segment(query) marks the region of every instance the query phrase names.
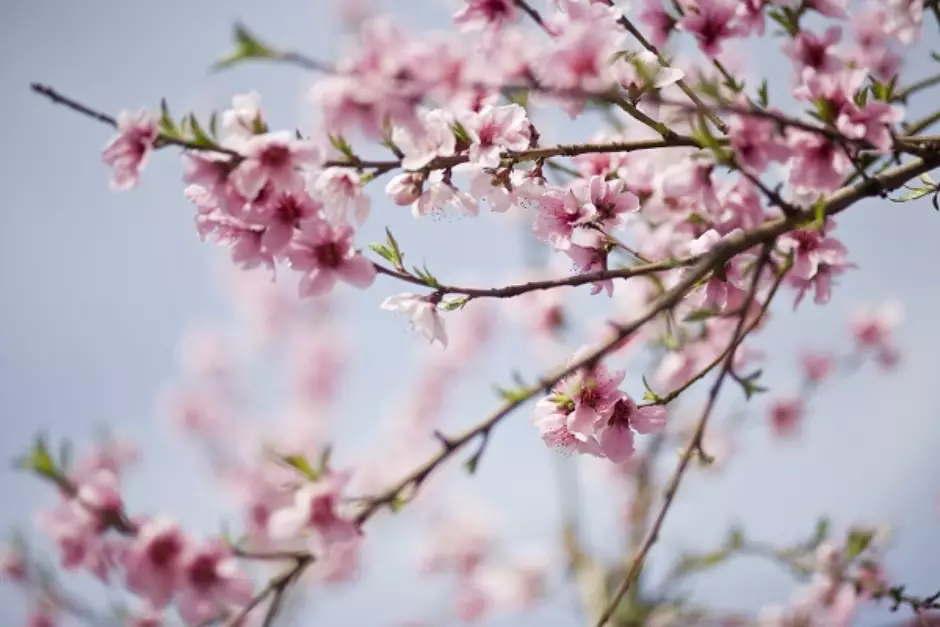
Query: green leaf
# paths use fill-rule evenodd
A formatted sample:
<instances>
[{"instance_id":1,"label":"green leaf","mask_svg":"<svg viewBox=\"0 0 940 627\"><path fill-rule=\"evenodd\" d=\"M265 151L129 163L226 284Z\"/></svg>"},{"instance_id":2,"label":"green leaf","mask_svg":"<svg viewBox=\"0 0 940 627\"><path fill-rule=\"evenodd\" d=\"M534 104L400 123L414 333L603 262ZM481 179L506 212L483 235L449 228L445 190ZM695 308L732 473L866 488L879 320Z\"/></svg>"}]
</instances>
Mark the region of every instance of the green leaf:
<instances>
[{"instance_id":1,"label":"green leaf","mask_svg":"<svg viewBox=\"0 0 940 627\"><path fill-rule=\"evenodd\" d=\"M739 528L733 528L729 533L726 543L729 550L734 551L740 550L744 545L745 540L743 531Z\"/></svg>"},{"instance_id":2,"label":"green leaf","mask_svg":"<svg viewBox=\"0 0 940 627\"><path fill-rule=\"evenodd\" d=\"M863 552L870 544L873 538L874 533L870 530L856 529L851 529L848 535L846 543L846 559L852 560Z\"/></svg>"},{"instance_id":3,"label":"green leaf","mask_svg":"<svg viewBox=\"0 0 940 627\"><path fill-rule=\"evenodd\" d=\"M440 306L444 311L452 311L463 308L469 300L469 296L462 296L457 298L442 302Z\"/></svg>"},{"instance_id":4,"label":"green leaf","mask_svg":"<svg viewBox=\"0 0 940 627\"><path fill-rule=\"evenodd\" d=\"M767 79L764 79L761 84L758 90L758 101L761 107L766 108L769 104L768 84Z\"/></svg>"},{"instance_id":5,"label":"green leaf","mask_svg":"<svg viewBox=\"0 0 940 627\"><path fill-rule=\"evenodd\" d=\"M415 266L412 267L414 274L418 277L428 286L433 288L440 289L441 285L439 282L427 268L425 264L422 270Z\"/></svg>"},{"instance_id":6,"label":"green leaf","mask_svg":"<svg viewBox=\"0 0 940 627\"><path fill-rule=\"evenodd\" d=\"M660 396L653 391L646 378L645 375L642 375L642 382L644 386L645 391L642 400L648 400L654 402L659 402L662 400Z\"/></svg>"},{"instance_id":7,"label":"green leaf","mask_svg":"<svg viewBox=\"0 0 940 627\"><path fill-rule=\"evenodd\" d=\"M817 521L813 536L812 535L810 542L810 546L815 547L825 541L828 537L831 524L830 520L826 517L822 517Z\"/></svg>"},{"instance_id":8,"label":"green leaf","mask_svg":"<svg viewBox=\"0 0 940 627\"><path fill-rule=\"evenodd\" d=\"M471 475L475 474L478 467L481 456L482 450L475 452L465 463L464 467L467 473Z\"/></svg>"},{"instance_id":9,"label":"green leaf","mask_svg":"<svg viewBox=\"0 0 940 627\"><path fill-rule=\"evenodd\" d=\"M935 190L928 188L916 188L911 191L897 198L890 199L895 202L906 202L924 197Z\"/></svg>"},{"instance_id":10,"label":"green leaf","mask_svg":"<svg viewBox=\"0 0 940 627\"><path fill-rule=\"evenodd\" d=\"M750 400L755 394L766 392L767 388L759 385L756 383L762 374L762 370L757 370L757 371L745 377L739 377L736 379L742 387L746 400Z\"/></svg>"},{"instance_id":11,"label":"green leaf","mask_svg":"<svg viewBox=\"0 0 940 627\"><path fill-rule=\"evenodd\" d=\"M464 127L460 121L455 121L452 126L452 130L453 130L458 141L469 144L471 141L469 134L465 127Z\"/></svg>"},{"instance_id":12,"label":"green leaf","mask_svg":"<svg viewBox=\"0 0 940 627\"><path fill-rule=\"evenodd\" d=\"M57 478L59 474L58 469L43 436L39 434L33 447L28 456L17 461L16 465L21 469L34 472L44 477L53 479Z\"/></svg>"},{"instance_id":13,"label":"green leaf","mask_svg":"<svg viewBox=\"0 0 940 627\"><path fill-rule=\"evenodd\" d=\"M345 138L340 135L334 135L330 134L329 139L332 145L349 160L354 162L357 158L351 147L348 143Z\"/></svg>"},{"instance_id":14,"label":"green leaf","mask_svg":"<svg viewBox=\"0 0 940 627\"><path fill-rule=\"evenodd\" d=\"M243 61L255 59L273 59L278 57L277 53L271 48L259 40L240 23L236 23L234 29L234 35L236 46L235 50L215 63L212 69L217 70L228 68Z\"/></svg>"},{"instance_id":15,"label":"green leaf","mask_svg":"<svg viewBox=\"0 0 940 627\"><path fill-rule=\"evenodd\" d=\"M211 147L216 144L200 125L194 114L190 114L189 119L189 127L190 127L194 142L202 146Z\"/></svg>"},{"instance_id":16,"label":"green leaf","mask_svg":"<svg viewBox=\"0 0 940 627\"><path fill-rule=\"evenodd\" d=\"M293 468L312 481L316 481L319 480L320 476L316 469L313 468L304 456L300 455L290 455L282 458L282 461Z\"/></svg>"},{"instance_id":17,"label":"green leaf","mask_svg":"<svg viewBox=\"0 0 940 627\"><path fill-rule=\"evenodd\" d=\"M932 179L928 173L923 173L919 178L925 185L932 186L936 187L938 185Z\"/></svg>"},{"instance_id":18,"label":"green leaf","mask_svg":"<svg viewBox=\"0 0 940 627\"><path fill-rule=\"evenodd\" d=\"M214 138L218 136L217 127L217 112L213 111L210 118L209 125L209 131Z\"/></svg>"},{"instance_id":19,"label":"green leaf","mask_svg":"<svg viewBox=\"0 0 940 627\"><path fill-rule=\"evenodd\" d=\"M161 117L158 126L159 129L162 134L171 137L178 138L180 133L170 113L167 101L165 98L161 100Z\"/></svg>"},{"instance_id":20,"label":"green leaf","mask_svg":"<svg viewBox=\"0 0 940 627\"><path fill-rule=\"evenodd\" d=\"M523 401L529 397L529 391L522 388L511 389L495 386L495 389L498 395L504 400L511 403Z\"/></svg>"},{"instance_id":21,"label":"green leaf","mask_svg":"<svg viewBox=\"0 0 940 627\"><path fill-rule=\"evenodd\" d=\"M374 252L383 258L392 263L397 265L397 259L393 252L385 246L381 244L368 244L369 248Z\"/></svg>"},{"instance_id":22,"label":"green leaf","mask_svg":"<svg viewBox=\"0 0 940 627\"><path fill-rule=\"evenodd\" d=\"M719 310L711 309L697 309L690 312L682 321L691 323L704 321L719 315L723 312Z\"/></svg>"},{"instance_id":23,"label":"green leaf","mask_svg":"<svg viewBox=\"0 0 940 627\"><path fill-rule=\"evenodd\" d=\"M397 513L401 511L407 504L407 500L399 494L397 494L389 501L389 508L393 513Z\"/></svg>"}]
</instances>

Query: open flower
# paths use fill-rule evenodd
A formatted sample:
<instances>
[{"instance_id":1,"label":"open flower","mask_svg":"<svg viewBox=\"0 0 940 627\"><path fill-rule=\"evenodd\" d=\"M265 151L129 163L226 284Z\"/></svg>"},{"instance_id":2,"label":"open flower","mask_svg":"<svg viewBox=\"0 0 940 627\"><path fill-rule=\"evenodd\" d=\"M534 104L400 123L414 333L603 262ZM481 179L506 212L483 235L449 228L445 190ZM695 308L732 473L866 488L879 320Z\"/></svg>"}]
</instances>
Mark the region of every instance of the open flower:
<instances>
[{"instance_id":1,"label":"open flower","mask_svg":"<svg viewBox=\"0 0 940 627\"><path fill-rule=\"evenodd\" d=\"M402 312L408 316L413 328L424 336L432 343L437 340L442 346L446 347L448 342L445 329L436 305L431 298L409 293L403 293L388 297L379 307L386 310Z\"/></svg>"},{"instance_id":2,"label":"open flower","mask_svg":"<svg viewBox=\"0 0 940 627\"><path fill-rule=\"evenodd\" d=\"M288 249L286 254L292 268L304 273L299 285L299 292L302 297L322 295L330 292L338 279L360 288L366 288L372 284L376 275L375 267L371 262L355 250L352 243L353 229L348 226L335 227L320 218L313 218L302 223L299 233Z\"/></svg>"},{"instance_id":3,"label":"open flower","mask_svg":"<svg viewBox=\"0 0 940 627\"><path fill-rule=\"evenodd\" d=\"M104 149L102 156L103 161L112 168L111 188L115 190L128 190L137 184L140 172L146 163L159 134L155 119L144 108L137 112L123 111L117 117L117 135L111 139Z\"/></svg>"}]
</instances>

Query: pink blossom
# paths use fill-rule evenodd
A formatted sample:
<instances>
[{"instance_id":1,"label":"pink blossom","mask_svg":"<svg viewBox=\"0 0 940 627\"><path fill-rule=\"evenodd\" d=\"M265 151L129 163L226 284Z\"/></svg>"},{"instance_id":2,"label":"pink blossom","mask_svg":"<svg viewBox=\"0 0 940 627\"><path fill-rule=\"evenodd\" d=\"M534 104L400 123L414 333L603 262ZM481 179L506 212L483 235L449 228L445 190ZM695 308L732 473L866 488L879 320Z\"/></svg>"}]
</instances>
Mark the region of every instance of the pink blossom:
<instances>
[{"instance_id":1,"label":"pink blossom","mask_svg":"<svg viewBox=\"0 0 940 627\"><path fill-rule=\"evenodd\" d=\"M615 463L622 463L631 457L634 451L634 432L642 434L658 433L665 427L666 410L662 406L652 405L640 407L627 395L623 394L613 407L606 423L601 425L597 438L601 450L606 457Z\"/></svg>"},{"instance_id":2,"label":"pink blossom","mask_svg":"<svg viewBox=\"0 0 940 627\"><path fill-rule=\"evenodd\" d=\"M332 544L351 541L359 537L360 531L355 523L339 515L337 511L342 491L349 479L347 474L331 473L315 482L306 484L295 492L293 504L272 513L268 525L268 533L273 540L291 540L308 535L313 552L319 553L328 549Z\"/></svg>"},{"instance_id":3,"label":"pink blossom","mask_svg":"<svg viewBox=\"0 0 940 627\"><path fill-rule=\"evenodd\" d=\"M834 26L827 29L821 38L805 30L798 33L795 38L787 40L783 47L784 52L796 65L796 70L802 74L803 68L810 68L820 73L828 73L838 71L842 66L842 61L834 52L834 47L841 39L841 29Z\"/></svg>"},{"instance_id":4,"label":"pink blossom","mask_svg":"<svg viewBox=\"0 0 940 627\"><path fill-rule=\"evenodd\" d=\"M904 111L902 107L879 101L870 101L863 107L846 107L840 114L836 122L837 128L849 138L867 140L883 153L890 152L893 146L892 128L904 119Z\"/></svg>"},{"instance_id":5,"label":"pink blossom","mask_svg":"<svg viewBox=\"0 0 940 627\"><path fill-rule=\"evenodd\" d=\"M760 36L764 35L765 31L765 14L766 6L772 3L772 0L740 0L737 6L736 13L737 17L741 20L741 25L743 34L748 34L755 33Z\"/></svg>"},{"instance_id":6,"label":"pink blossom","mask_svg":"<svg viewBox=\"0 0 940 627\"><path fill-rule=\"evenodd\" d=\"M419 170L423 168L436 158L454 156L456 149L456 137L451 127L452 121L451 116L441 109L427 110L423 109L418 111L420 126L416 131L398 127L393 130L392 139L395 144L403 153L402 168L409 170Z\"/></svg>"},{"instance_id":7,"label":"pink blossom","mask_svg":"<svg viewBox=\"0 0 940 627\"><path fill-rule=\"evenodd\" d=\"M817 304L825 304L830 299L832 277L842 273L855 265L846 261L847 250L841 242L818 231L806 230L797 230L786 234L777 241L782 251L793 254L793 265L787 277L787 282L798 289L796 304L800 302L805 294L812 286L816 289L814 299Z\"/></svg>"},{"instance_id":8,"label":"pink blossom","mask_svg":"<svg viewBox=\"0 0 940 627\"><path fill-rule=\"evenodd\" d=\"M771 406L770 410L771 426L776 436L781 437L788 437L793 435L797 430L805 412L803 401L796 397L792 397L775 400Z\"/></svg>"},{"instance_id":9,"label":"pink blossom","mask_svg":"<svg viewBox=\"0 0 940 627\"><path fill-rule=\"evenodd\" d=\"M590 206L583 205L572 190L548 189L545 194L539 198L538 210L533 227L536 237L548 242L558 250L564 250L571 246L571 237L574 233L575 228L586 224L594 217Z\"/></svg>"},{"instance_id":10,"label":"pink blossom","mask_svg":"<svg viewBox=\"0 0 940 627\"><path fill-rule=\"evenodd\" d=\"M353 248L353 229L348 226L335 227L318 217L304 221L300 226L300 231L291 244L286 254L292 268L304 273L299 285L299 292L302 297L323 295L330 292L338 279L359 288L369 287L373 282L377 271L372 263Z\"/></svg>"},{"instance_id":11,"label":"pink blossom","mask_svg":"<svg viewBox=\"0 0 940 627\"><path fill-rule=\"evenodd\" d=\"M478 112L473 113L461 121L469 136L471 143L469 151L469 162L485 167L498 167L502 151L520 151L529 147L531 126L524 108L516 104L512 104L496 107L487 105Z\"/></svg>"},{"instance_id":12,"label":"pink blossom","mask_svg":"<svg viewBox=\"0 0 940 627\"><path fill-rule=\"evenodd\" d=\"M52 607L50 603L47 602L38 604L40 605L31 609L28 615L25 623L26 627L56 627L61 624L58 619L56 608Z\"/></svg>"},{"instance_id":13,"label":"pink blossom","mask_svg":"<svg viewBox=\"0 0 940 627\"><path fill-rule=\"evenodd\" d=\"M453 18L455 23L467 29L482 27L499 27L516 19L518 11L514 0L464 0L465 6L458 11Z\"/></svg>"},{"instance_id":14,"label":"pink blossom","mask_svg":"<svg viewBox=\"0 0 940 627\"><path fill-rule=\"evenodd\" d=\"M75 502L63 502L52 511L42 512L37 516L37 523L53 541L57 546L59 552L61 565L65 570L87 569L102 581L106 581L114 563L114 546L99 537L100 527L98 517L87 508Z\"/></svg>"},{"instance_id":15,"label":"pink blossom","mask_svg":"<svg viewBox=\"0 0 940 627\"><path fill-rule=\"evenodd\" d=\"M447 335L436 304L431 302L430 297L422 297L415 294L405 293L388 297L380 306L383 309L391 311L399 311L407 315L413 328L424 336L431 342L438 341L442 346L447 347Z\"/></svg>"},{"instance_id":16,"label":"pink blossom","mask_svg":"<svg viewBox=\"0 0 940 627\"><path fill-rule=\"evenodd\" d=\"M422 175L409 172L404 172L392 178L386 186L385 193L390 196L395 204L401 206L406 206L415 203L422 195L424 179Z\"/></svg>"},{"instance_id":17,"label":"pink blossom","mask_svg":"<svg viewBox=\"0 0 940 627\"><path fill-rule=\"evenodd\" d=\"M608 261L609 249L604 245L586 246L572 244L563 251L571 259L574 271L580 274L584 274L599 271L604 271L608 269ZM614 288L612 279L605 279L592 283L591 295L597 295L602 291L606 291L608 296L612 296Z\"/></svg>"},{"instance_id":18,"label":"pink blossom","mask_svg":"<svg viewBox=\"0 0 940 627\"><path fill-rule=\"evenodd\" d=\"M128 589L138 594L158 609L167 605L175 595L182 581L182 561L187 542L178 526L166 520L158 519L140 525L137 535L123 556L123 564Z\"/></svg>"},{"instance_id":19,"label":"pink blossom","mask_svg":"<svg viewBox=\"0 0 940 627\"><path fill-rule=\"evenodd\" d=\"M700 48L705 55L714 60L721 52L724 41L742 34L741 28L733 23L736 16L736 7L726 0L697 0L696 4L687 9L685 15L678 23L679 28L693 35L698 41Z\"/></svg>"},{"instance_id":20,"label":"pink blossom","mask_svg":"<svg viewBox=\"0 0 940 627\"><path fill-rule=\"evenodd\" d=\"M847 17L846 8L848 0L807 0L804 5L809 8L814 9L821 14L831 18L843 18Z\"/></svg>"},{"instance_id":21,"label":"pink blossom","mask_svg":"<svg viewBox=\"0 0 940 627\"><path fill-rule=\"evenodd\" d=\"M283 131L252 136L245 142L243 150L244 157L232 174L236 189L247 198L255 198L263 187L270 182L276 189L293 188L297 183L300 169L317 167L322 159L321 153L311 142L294 138L289 131Z\"/></svg>"},{"instance_id":22,"label":"pink blossom","mask_svg":"<svg viewBox=\"0 0 940 627\"><path fill-rule=\"evenodd\" d=\"M622 226L624 222L624 214L637 212L639 208L639 201L636 195L625 189L625 183L618 179L607 181L602 176L594 176L588 181L579 180L573 188L574 195L583 203L582 211L589 215L604 229L612 229Z\"/></svg>"},{"instance_id":23,"label":"pink blossom","mask_svg":"<svg viewBox=\"0 0 940 627\"><path fill-rule=\"evenodd\" d=\"M194 627L218 616L221 610L227 606L244 606L252 598L252 587L250 579L241 571L231 550L220 541L214 540L188 547L183 558L183 579L177 606L180 615L187 625Z\"/></svg>"},{"instance_id":24,"label":"pink blossom","mask_svg":"<svg viewBox=\"0 0 940 627\"><path fill-rule=\"evenodd\" d=\"M148 606L144 606L130 613L126 627L165 627L163 612Z\"/></svg>"},{"instance_id":25,"label":"pink blossom","mask_svg":"<svg viewBox=\"0 0 940 627\"><path fill-rule=\"evenodd\" d=\"M145 165L159 135L156 121L148 111L142 109L135 113L124 111L120 112L116 121L117 133L104 148L102 158L105 164L112 168L111 188L116 191L127 190L137 185L140 173Z\"/></svg>"},{"instance_id":26,"label":"pink blossom","mask_svg":"<svg viewBox=\"0 0 940 627\"><path fill-rule=\"evenodd\" d=\"M651 43L655 46L661 48L667 43L669 36L675 27L676 21L663 7L662 0L644 0L644 9L639 15L640 21L647 25L649 30Z\"/></svg>"},{"instance_id":27,"label":"pink blossom","mask_svg":"<svg viewBox=\"0 0 940 627\"><path fill-rule=\"evenodd\" d=\"M742 165L752 170L758 174L764 172L772 161L782 162L786 161L790 153L788 147L783 139L779 134L773 122L749 116L735 116L732 120L730 126L731 144Z\"/></svg>"},{"instance_id":28,"label":"pink blossom","mask_svg":"<svg viewBox=\"0 0 940 627\"><path fill-rule=\"evenodd\" d=\"M623 34L611 28L604 28L588 23L586 24L573 24L565 30L564 34L553 42L553 46L547 54L539 60L538 77L545 85L561 89L579 89L589 92L602 92L609 88L616 80L609 60L623 38ZM567 107L570 116L575 114L583 105L579 104Z\"/></svg>"},{"instance_id":29,"label":"pink blossom","mask_svg":"<svg viewBox=\"0 0 940 627\"><path fill-rule=\"evenodd\" d=\"M809 382L815 384L819 384L831 375L834 364L834 359L831 355L822 353L804 353L800 358L804 378Z\"/></svg>"},{"instance_id":30,"label":"pink blossom","mask_svg":"<svg viewBox=\"0 0 940 627\"><path fill-rule=\"evenodd\" d=\"M223 111L220 125L222 133L229 138L233 137L243 140L255 135L267 132L267 126L261 104L261 97L256 91L246 93L233 96L232 101L232 108Z\"/></svg>"},{"instance_id":31,"label":"pink blossom","mask_svg":"<svg viewBox=\"0 0 940 627\"><path fill-rule=\"evenodd\" d=\"M354 170L349 168L332 167L324 170L316 180L315 189L326 204L326 212L331 222L337 225L343 224L346 220L347 210L351 212L357 223L361 225L367 218L370 212L370 198L363 193L360 175Z\"/></svg>"},{"instance_id":32,"label":"pink blossom","mask_svg":"<svg viewBox=\"0 0 940 627\"><path fill-rule=\"evenodd\" d=\"M849 322L850 328L857 346L862 349L875 351L876 355L885 367L892 367L897 362L899 354L894 339L894 331L903 318L903 310L897 302L887 302L879 306L860 310L853 314Z\"/></svg>"},{"instance_id":33,"label":"pink blossom","mask_svg":"<svg viewBox=\"0 0 940 627\"><path fill-rule=\"evenodd\" d=\"M257 239L259 248L257 256L261 264L265 264L267 256L281 255L288 246L297 226L303 221L316 217L321 211L322 205L316 201L299 184L294 187L268 193L264 190L271 190L271 186L266 186L258 196L247 207L243 215L246 222L257 228L251 231L260 230Z\"/></svg>"},{"instance_id":34,"label":"pink blossom","mask_svg":"<svg viewBox=\"0 0 940 627\"><path fill-rule=\"evenodd\" d=\"M830 192L839 188L850 166L850 161L841 146L818 133L800 130L791 130L788 135L788 143L792 154L789 177L789 182L793 185L820 192Z\"/></svg>"},{"instance_id":35,"label":"pink blossom","mask_svg":"<svg viewBox=\"0 0 940 627\"><path fill-rule=\"evenodd\" d=\"M427 541L423 544L420 558L422 571L429 573L451 571L461 576L469 575L475 572L485 560L494 542L492 522L475 510L465 510L458 512L450 513L433 521L427 533Z\"/></svg>"},{"instance_id":36,"label":"pink blossom","mask_svg":"<svg viewBox=\"0 0 940 627\"><path fill-rule=\"evenodd\" d=\"M0 546L0 583L5 579L10 581L23 582L28 578L28 567L22 551L13 547L4 547Z\"/></svg>"}]
</instances>

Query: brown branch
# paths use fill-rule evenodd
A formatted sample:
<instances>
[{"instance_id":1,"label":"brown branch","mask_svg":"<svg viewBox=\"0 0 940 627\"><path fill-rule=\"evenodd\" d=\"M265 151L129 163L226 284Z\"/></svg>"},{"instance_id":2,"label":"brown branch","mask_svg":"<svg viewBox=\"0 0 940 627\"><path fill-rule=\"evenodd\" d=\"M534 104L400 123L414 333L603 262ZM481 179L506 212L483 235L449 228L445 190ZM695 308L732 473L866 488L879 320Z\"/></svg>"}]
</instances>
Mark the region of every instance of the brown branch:
<instances>
[{"instance_id":1,"label":"brown branch","mask_svg":"<svg viewBox=\"0 0 940 627\"><path fill-rule=\"evenodd\" d=\"M479 436L486 439L492 430L508 415L541 392L547 392L562 379L600 360L638 329L660 313L677 305L689 290L714 269L738 254L758 245L774 240L782 234L813 222L817 217L814 210L769 221L757 228L726 238L720 242L682 277L676 285L666 292L639 317L629 324L615 326L616 332L613 338L581 359L519 394L477 425L450 439L452 446L443 449L382 494L367 500L367 506L354 518L358 524L362 524L374 515L381 507L398 502L402 492L411 487L415 492L436 468ZM838 214L863 198L879 194L880 189L895 190L909 180L940 165L940 151L927 157L918 158L859 183L843 188L831 195L821 208L821 215L826 216Z\"/></svg>"},{"instance_id":2,"label":"brown branch","mask_svg":"<svg viewBox=\"0 0 940 627\"><path fill-rule=\"evenodd\" d=\"M662 504L645 539L631 561L625 577L596 624L599 627L603 627L611 617L628 591L639 576L649 552L657 540L663 524L687 469L694 455L702 452L702 441L708 421L712 413L724 381L731 370L736 350L745 337L744 327L751 304L754 300L760 284L760 278L764 268L769 261L773 245L773 239L763 245L761 256L754 270L754 276L721 370L710 390L706 404L692 437L682 453L678 464L667 486ZM777 279L759 315L763 316L770 304L785 274L785 271L779 273Z\"/></svg>"},{"instance_id":3,"label":"brown branch","mask_svg":"<svg viewBox=\"0 0 940 627\"><path fill-rule=\"evenodd\" d=\"M703 114L713 125L723 133L727 134L728 127L709 106L704 103L695 92L685 81L680 79L676 84L696 106L699 112ZM646 50L656 55L659 64L665 68L670 67L669 63L656 47L646 38L626 16L621 16L618 21ZM614 0L605 0L607 5L614 7Z\"/></svg>"},{"instance_id":4,"label":"brown branch","mask_svg":"<svg viewBox=\"0 0 940 627\"><path fill-rule=\"evenodd\" d=\"M515 5L525 13L541 28L547 33L551 34L539 12L535 9L525 0L514 0Z\"/></svg>"},{"instance_id":5,"label":"brown branch","mask_svg":"<svg viewBox=\"0 0 940 627\"><path fill-rule=\"evenodd\" d=\"M700 257L686 257L653 262L621 269L597 271L555 279L535 281L495 288L475 288L447 285L429 285L419 277L386 267L376 263L375 268L378 273L412 284L430 288L439 295L458 294L474 299L479 298L510 298L534 291L551 289L566 286L577 286L612 279L623 279L655 273L694 264Z\"/></svg>"}]
</instances>

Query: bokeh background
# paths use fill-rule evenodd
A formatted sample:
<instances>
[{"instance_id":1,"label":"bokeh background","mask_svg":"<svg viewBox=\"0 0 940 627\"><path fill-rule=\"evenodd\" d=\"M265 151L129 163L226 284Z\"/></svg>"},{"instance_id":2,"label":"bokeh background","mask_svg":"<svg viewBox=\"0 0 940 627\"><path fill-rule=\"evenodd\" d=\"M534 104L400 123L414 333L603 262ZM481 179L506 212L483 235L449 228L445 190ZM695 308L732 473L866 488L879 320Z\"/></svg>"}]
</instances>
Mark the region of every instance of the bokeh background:
<instances>
[{"instance_id":1,"label":"bokeh background","mask_svg":"<svg viewBox=\"0 0 940 627\"><path fill-rule=\"evenodd\" d=\"M320 58L337 57L342 36L333 3L290 1L65 2L6 0L0 7L0 90L3 94L0 243L0 460L11 460L28 447L37 431L86 444L103 425L140 444L143 458L130 483L130 504L140 511L170 511L191 529L212 533L234 510L206 475L204 463L155 410L161 390L178 375L178 340L195 323L230 324L233 306L222 280L227 254L199 241L192 225L192 208L182 195L179 159L169 151L156 154L135 191L111 194L99 153L111 131L31 94L28 83L41 81L105 111L157 105L164 96L178 113L226 107L232 94L258 90L273 128L308 124L312 118L305 92L314 78L290 67L252 65L213 75L208 66L230 48L230 26L237 18L268 39ZM765 379L779 392L797 389L799 348L848 348L847 316L860 305L896 298L906 304L906 317L898 335L903 368L889 376L871 367L831 384L814 401L799 439L785 444L773 440L766 426L766 396L751 402L740 452L722 473L697 473L682 490L652 563L680 549L715 545L732 523L745 525L753 537L789 541L809 533L819 515L832 516L835 530L852 521L895 526L895 546L888 559L889 573L915 593L930 594L940 587L937 501L940 433L940 334L940 302L934 278L940 260L940 216L926 199L910 204L868 201L840 218L840 232L860 270L845 275L828 307L804 304L796 316L784 297L759 342L769 355ZM380 301L400 288L381 277L371 291L340 290L348 337L356 352L331 426L341 455L375 432L400 398L424 348L399 317L379 310ZM475 479L456 481L452 501L481 503L499 513L501 538L558 551L557 457L545 450L524 410L500 427ZM519 234L499 219L418 221L374 192L373 215L358 237L361 244L380 240L388 225L415 260L424 259L442 280L500 284L525 264ZM410 542L386 541L406 532L400 522L376 525L362 582L346 590L314 591L313 614L318 625L387 625L403 619L435 617L450 601L446 586L421 582L414 574L415 530ZM490 384L507 381L513 368L533 375L549 366L527 352L524 340L503 328L475 373L447 400L447 427L472 425L498 403ZM794 584L787 575L762 562L741 559L696 582L694 597L724 608L751 608L787 600ZM55 500L48 487L5 466L0 473L0 529L32 530L34 512ZM591 543L599 550L617 551L621 537L609 484L583 471L580 500ZM579 624L572 591L561 586L531 615L494 619L493 624L534 624L563 627ZM771 98L786 93L790 70L767 44L738 50L751 76L771 76ZM387 4L412 29L445 26L455 6L432 0L410 0ZM929 17L923 41L904 71L908 81L940 69L924 51L939 44L936 24ZM546 138L585 139L596 127L553 118ZM16 591L0 586L5 624L19 624L27 609ZM587 317L602 316L608 304L589 298L579 291ZM96 599L97 584L77 577L77 588ZM887 612L873 610L860 624L882 624ZM923 115L937 100L929 94L910 116Z\"/></svg>"}]
</instances>

